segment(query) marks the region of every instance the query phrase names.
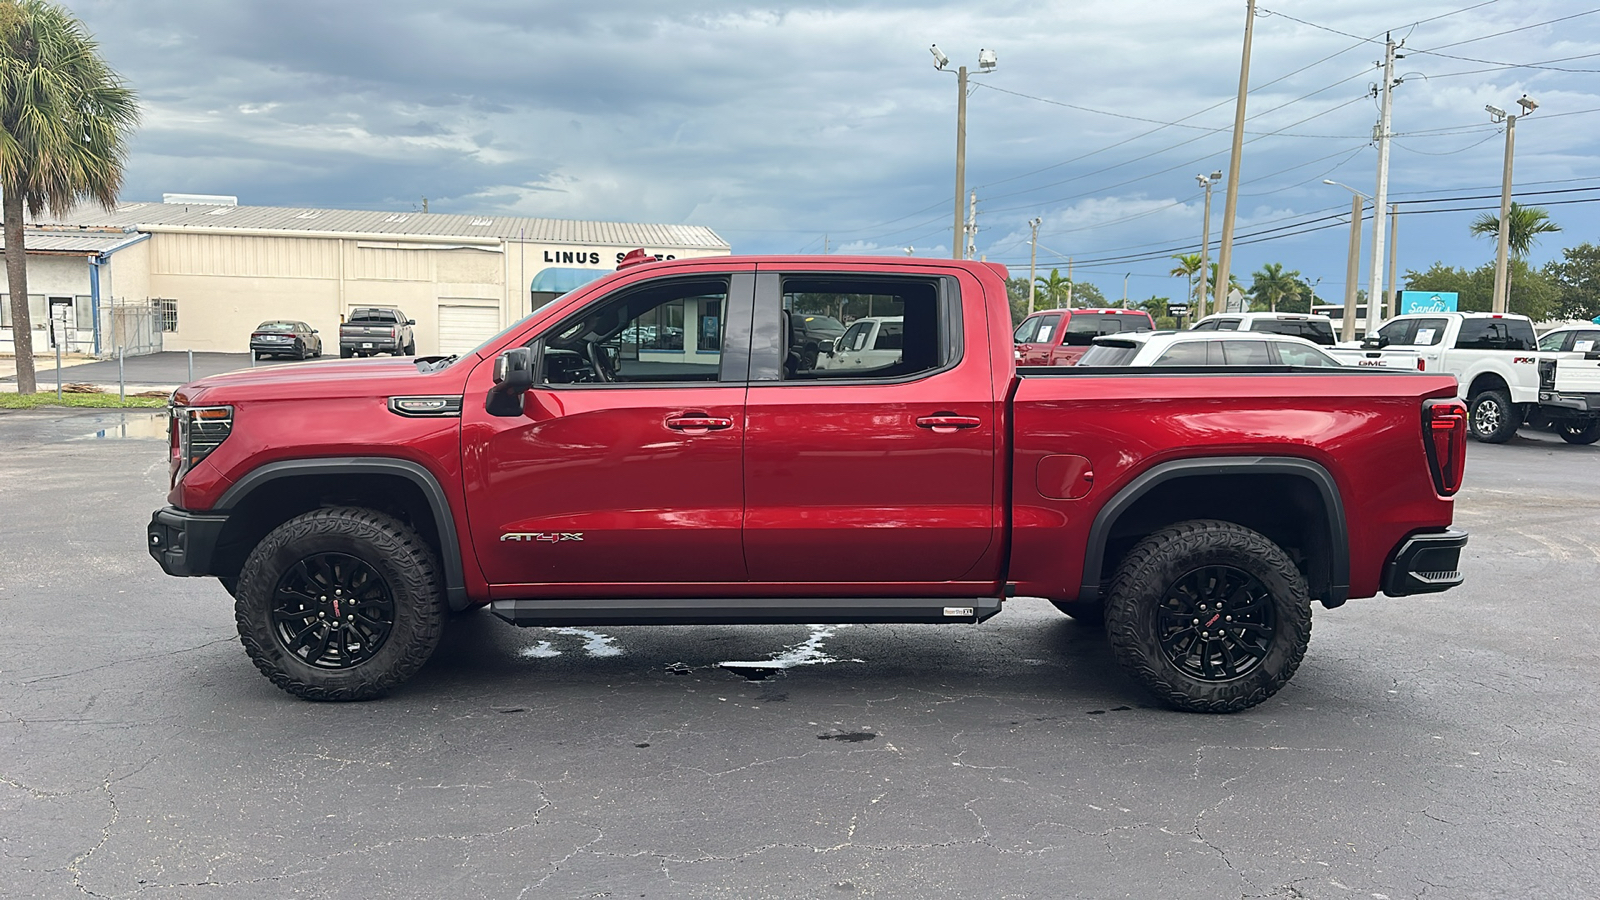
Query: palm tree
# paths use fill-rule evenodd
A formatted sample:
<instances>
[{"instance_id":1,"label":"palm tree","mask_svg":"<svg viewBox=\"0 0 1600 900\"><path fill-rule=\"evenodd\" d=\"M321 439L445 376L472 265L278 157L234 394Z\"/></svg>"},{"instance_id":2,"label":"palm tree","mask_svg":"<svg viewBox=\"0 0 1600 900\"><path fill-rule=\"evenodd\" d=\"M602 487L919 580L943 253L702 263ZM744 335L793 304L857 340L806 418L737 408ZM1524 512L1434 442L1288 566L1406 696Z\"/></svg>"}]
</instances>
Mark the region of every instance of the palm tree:
<instances>
[{"instance_id":1,"label":"palm tree","mask_svg":"<svg viewBox=\"0 0 1600 900\"><path fill-rule=\"evenodd\" d=\"M95 200L109 209L115 205L127 154L126 143L139 117L136 96L97 53L97 44L80 21L62 7L45 0L0 0L0 189L3 193L4 239L19 393L33 393L36 389L24 238L24 206L32 217L44 211L62 215L82 200Z\"/></svg>"},{"instance_id":2,"label":"palm tree","mask_svg":"<svg viewBox=\"0 0 1600 900\"><path fill-rule=\"evenodd\" d=\"M1046 309L1061 308L1065 306L1070 298L1071 280L1061 276L1059 270L1053 268L1048 278L1039 275L1035 280L1043 296L1042 300L1044 305L1036 305L1036 308Z\"/></svg>"},{"instance_id":3,"label":"palm tree","mask_svg":"<svg viewBox=\"0 0 1600 900\"><path fill-rule=\"evenodd\" d=\"M1214 313L1223 311L1226 298L1231 291L1236 289L1243 293L1244 288L1237 275L1231 272L1229 274L1229 282L1227 290L1218 289L1218 263L1213 262L1209 264L1207 284L1214 300L1210 312Z\"/></svg>"},{"instance_id":4,"label":"palm tree","mask_svg":"<svg viewBox=\"0 0 1600 900\"><path fill-rule=\"evenodd\" d=\"M1201 254L1177 254L1171 257L1179 262L1168 274L1173 277L1186 277L1189 282L1188 297L1195 298L1198 294L1198 287L1195 281L1195 277L1202 269L1203 264ZM1196 309L1196 315L1201 314L1202 310Z\"/></svg>"},{"instance_id":5,"label":"palm tree","mask_svg":"<svg viewBox=\"0 0 1600 900\"><path fill-rule=\"evenodd\" d=\"M1300 272L1296 270L1285 272L1281 263L1266 263L1261 270L1253 274L1253 279L1250 291L1258 302L1267 302L1269 311L1276 312L1277 303L1282 299L1298 297L1303 288L1300 278Z\"/></svg>"},{"instance_id":6,"label":"palm tree","mask_svg":"<svg viewBox=\"0 0 1600 900\"><path fill-rule=\"evenodd\" d=\"M1536 243L1537 235L1562 231L1561 227L1552 221L1547 210L1537 207L1526 207L1512 201L1508 217L1508 248L1511 255L1519 259L1523 259ZM1470 232L1473 236L1498 236L1500 223L1497 214L1485 213L1471 223Z\"/></svg>"}]
</instances>

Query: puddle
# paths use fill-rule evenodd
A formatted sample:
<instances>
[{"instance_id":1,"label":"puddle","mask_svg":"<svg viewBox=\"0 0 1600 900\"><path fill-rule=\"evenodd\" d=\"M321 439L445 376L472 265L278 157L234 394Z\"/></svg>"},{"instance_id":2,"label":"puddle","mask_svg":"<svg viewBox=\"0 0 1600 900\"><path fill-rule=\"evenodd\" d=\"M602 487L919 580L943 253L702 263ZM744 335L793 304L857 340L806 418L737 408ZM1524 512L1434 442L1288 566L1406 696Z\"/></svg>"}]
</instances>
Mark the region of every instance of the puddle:
<instances>
[{"instance_id":1,"label":"puddle","mask_svg":"<svg viewBox=\"0 0 1600 900\"><path fill-rule=\"evenodd\" d=\"M598 632L569 627L549 628L550 633L568 636L580 637L584 639L582 650L593 658L615 657L623 655L624 651L615 645L616 638ZM525 658L552 658L562 655L562 651L556 648L551 641L540 641L536 644L519 650L519 655Z\"/></svg>"},{"instance_id":2,"label":"puddle","mask_svg":"<svg viewBox=\"0 0 1600 900\"><path fill-rule=\"evenodd\" d=\"M849 627L848 625L812 625L807 640L788 647L766 660L752 661L727 661L719 663L719 667L752 681L761 681L792 668L800 666L829 664L842 661L825 653L821 644L834 635L838 629ZM864 662L852 659L848 662Z\"/></svg>"},{"instance_id":3,"label":"puddle","mask_svg":"<svg viewBox=\"0 0 1600 900\"><path fill-rule=\"evenodd\" d=\"M155 439L164 441L168 440L168 416L164 413L146 413L136 414L122 413L115 417L116 421L105 421L98 430L72 438L72 440L94 440Z\"/></svg>"}]
</instances>

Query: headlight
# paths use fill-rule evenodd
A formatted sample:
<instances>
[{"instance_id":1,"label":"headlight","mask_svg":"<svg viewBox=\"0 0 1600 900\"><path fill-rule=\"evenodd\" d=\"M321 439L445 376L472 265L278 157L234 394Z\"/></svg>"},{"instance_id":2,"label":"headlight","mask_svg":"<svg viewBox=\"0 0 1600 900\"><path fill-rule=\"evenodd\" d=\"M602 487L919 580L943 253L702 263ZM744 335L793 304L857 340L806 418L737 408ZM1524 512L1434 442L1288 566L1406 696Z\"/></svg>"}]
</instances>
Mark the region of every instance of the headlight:
<instances>
[{"instance_id":1,"label":"headlight","mask_svg":"<svg viewBox=\"0 0 1600 900\"><path fill-rule=\"evenodd\" d=\"M174 448L178 465L178 475L198 464L214 451L231 433L234 409L230 406L216 406L194 407L175 406L172 410L172 427L175 439Z\"/></svg>"}]
</instances>

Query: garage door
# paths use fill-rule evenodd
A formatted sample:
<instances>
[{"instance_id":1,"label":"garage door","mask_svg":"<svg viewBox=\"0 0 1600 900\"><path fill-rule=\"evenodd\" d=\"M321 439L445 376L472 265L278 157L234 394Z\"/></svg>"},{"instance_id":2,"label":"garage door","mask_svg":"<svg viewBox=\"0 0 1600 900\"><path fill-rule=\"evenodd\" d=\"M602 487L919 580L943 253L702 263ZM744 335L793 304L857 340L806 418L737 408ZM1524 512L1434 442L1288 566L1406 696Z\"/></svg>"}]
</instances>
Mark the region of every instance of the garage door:
<instances>
[{"instance_id":1,"label":"garage door","mask_svg":"<svg viewBox=\"0 0 1600 900\"><path fill-rule=\"evenodd\" d=\"M501 329L498 307L464 306L450 306L440 305L439 310L439 354L464 354L474 349Z\"/></svg>"}]
</instances>

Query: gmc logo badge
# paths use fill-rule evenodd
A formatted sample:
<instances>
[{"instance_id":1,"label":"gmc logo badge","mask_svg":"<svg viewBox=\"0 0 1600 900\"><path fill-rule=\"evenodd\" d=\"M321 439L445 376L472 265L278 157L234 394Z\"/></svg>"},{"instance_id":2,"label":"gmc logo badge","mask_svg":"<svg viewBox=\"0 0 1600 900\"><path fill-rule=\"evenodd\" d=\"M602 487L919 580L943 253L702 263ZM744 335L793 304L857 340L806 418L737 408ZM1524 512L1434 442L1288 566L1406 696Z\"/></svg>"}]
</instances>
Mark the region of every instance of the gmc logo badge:
<instances>
[{"instance_id":1,"label":"gmc logo badge","mask_svg":"<svg viewBox=\"0 0 1600 900\"><path fill-rule=\"evenodd\" d=\"M583 533L566 533L544 532L542 533L506 533L501 536L500 541L533 542L542 542L553 543L569 541L583 541Z\"/></svg>"}]
</instances>

